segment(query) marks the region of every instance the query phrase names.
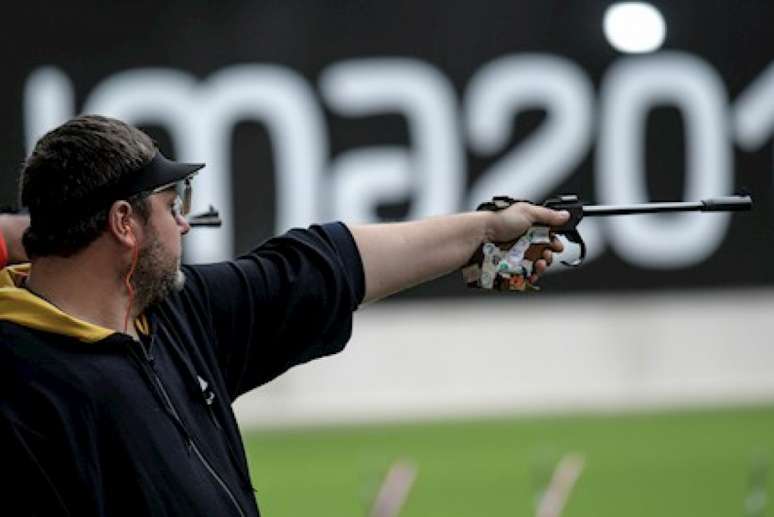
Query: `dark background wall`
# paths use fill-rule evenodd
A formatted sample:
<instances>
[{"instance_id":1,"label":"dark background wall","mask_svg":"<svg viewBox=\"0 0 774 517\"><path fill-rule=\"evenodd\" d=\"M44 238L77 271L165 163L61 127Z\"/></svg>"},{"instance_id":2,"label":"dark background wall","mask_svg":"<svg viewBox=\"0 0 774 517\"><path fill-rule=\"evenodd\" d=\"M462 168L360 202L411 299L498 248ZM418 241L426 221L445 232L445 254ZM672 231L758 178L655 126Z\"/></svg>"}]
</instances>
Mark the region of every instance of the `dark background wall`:
<instances>
[{"instance_id":1,"label":"dark background wall","mask_svg":"<svg viewBox=\"0 0 774 517\"><path fill-rule=\"evenodd\" d=\"M602 149L631 128L605 119L614 102L612 75L623 66L674 64L678 76L688 67L709 80L699 85L715 95L712 106L719 122L711 131L728 151L729 162L719 165L711 161L718 147L710 137L695 148L719 168L725 196L745 186L755 194L755 212L733 216L711 249L659 265L631 257L646 257L650 235L628 239L602 226L597 255L580 270L549 275L544 282L551 292L654 289L662 287L761 286L774 283L770 262L774 250L772 202L774 106L774 42L770 35L774 4L764 1L727 2L713 1L655 2L667 21L667 39L660 55L628 58L612 48L602 33L602 16L610 1L525 1L433 2L310 2L294 1L160 2L104 3L79 1L44 4L32 2L14 4L2 19L4 79L0 84L0 204L14 203L18 166L24 156L34 110L43 106L27 89L36 71L56 69L72 88L71 115L80 112L99 84L124 72L138 69L177 70L204 84L218 72L236 65L273 65L306 83L309 104L323 116L315 138L324 143L316 214L320 219L351 216L335 202L337 159L354 150L369 148L406 151L411 181L422 176L422 134L436 142L435 122L454 145L446 145L432 158L439 167L452 162L459 174L435 177L442 209L464 209L476 203L469 195L499 166L507 178L509 153L533 147L567 155L550 179L538 179L529 195L538 200L557 193L574 192L589 202L605 201ZM574 152L563 151L561 138L535 143L540 132L565 121L525 77L527 92L518 105L502 103L512 121L501 143L488 146L474 137L472 87L491 65L527 56L557 64L581 82L561 86L581 99L590 116L575 133L578 143ZM228 142L229 167L216 173L232 178L233 252L243 251L278 230L278 141L261 118L247 114L231 126ZM706 172L686 150L697 132L684 108L667 100L648 107L642 118L641 154L630 158L645 174L627 176L644 183L650 200L691 198L690 182L703 183ZM336 107L324 90L325 75L338 65L398 57L396 81L408 70L429 71L430 83L449 87L451 103L443 101L444 88L428 89L428 100L439 100L438 116L384 102L382 108L358 115ZM414 186L374 200L371 220L398 220L418 212ZM172 130L149 119L133 121L148 130L171 156L183 154ZM454 274L405 296L461 295L467 293ZM670 249L683 247L682 239L664 231ZM482 87L484 99L497 88L497 80ZM297 153L309 152L299 141ZM519 175L521 170L516 160L512 172Z\"/></svg>"}]
</instances>

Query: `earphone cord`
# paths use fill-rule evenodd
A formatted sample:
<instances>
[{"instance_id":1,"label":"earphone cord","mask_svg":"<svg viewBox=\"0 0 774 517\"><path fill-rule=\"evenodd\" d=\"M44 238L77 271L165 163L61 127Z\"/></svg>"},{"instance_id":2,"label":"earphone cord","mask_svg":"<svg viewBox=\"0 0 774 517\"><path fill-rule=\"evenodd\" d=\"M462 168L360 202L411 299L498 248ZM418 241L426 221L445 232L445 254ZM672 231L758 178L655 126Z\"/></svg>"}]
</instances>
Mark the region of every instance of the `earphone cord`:
<instances>
[{"instance_id":1,"label":"earphone cord","mask_svg":"<svg viewBox=\"0 0 774 517\"><path fill-rule=\"evenodd\" d=\"M124 333L128 333L128 324L135 293L131 284L131 280L136 268L138 260L138 247L135 241L132 253L132 261L129 272L127 274L124 279L124 284L127 290L129 299L124 322Z\"/></svg>"}]
</instances>

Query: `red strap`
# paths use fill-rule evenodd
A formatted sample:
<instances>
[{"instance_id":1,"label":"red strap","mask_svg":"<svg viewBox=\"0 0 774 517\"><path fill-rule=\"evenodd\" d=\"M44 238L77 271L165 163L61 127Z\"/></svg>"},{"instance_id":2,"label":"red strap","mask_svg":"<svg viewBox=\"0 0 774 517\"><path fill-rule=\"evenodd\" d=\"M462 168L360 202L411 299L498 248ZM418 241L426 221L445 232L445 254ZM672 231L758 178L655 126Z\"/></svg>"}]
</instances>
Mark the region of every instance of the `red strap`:
<instances>
[{"instance_id":1,"label":"red strap","mask_svg":"<svg viewBox=\"0 0 774 517\"><path fill-rule=\"evenodd\" d=\"M0 229L0 269L4 268L7 265L8 255L6 243L4 236Z\"/></svg>"}]
</instances>

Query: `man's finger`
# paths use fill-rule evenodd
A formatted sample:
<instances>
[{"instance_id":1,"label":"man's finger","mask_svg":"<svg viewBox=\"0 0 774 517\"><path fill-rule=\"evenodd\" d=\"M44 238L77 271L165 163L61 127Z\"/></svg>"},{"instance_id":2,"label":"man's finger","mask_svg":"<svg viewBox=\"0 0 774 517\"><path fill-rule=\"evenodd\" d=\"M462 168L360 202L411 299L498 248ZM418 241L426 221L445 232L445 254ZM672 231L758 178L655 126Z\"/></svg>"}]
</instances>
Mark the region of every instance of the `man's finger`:
<instances>
[{"instance_id":1,"label":"man's finger","mask_svg":"<svg viewBox=\"0 0 774 517\"><path fill-rule=\"evenodd\" d=\"M552 235L551 239L550 248L553 252L560 253L564 250L564 247L562 242L556 235Z\"/></svg>"},{"instance_id":2,"label":"man's finger","mask_svg":"<svg viewBox=\"0 0 774 517\"><path fill-rule=\"evenodd\" d=\"M559 226L565 223L569 218L569 212L565 210L558 211L536 205L531 205L527 204L525 207L527 216L528 216L533 224L541 224L551 226Z\"/></svg>"},{"instance_id":3,"label":"man's finger","mask_svg":"<svg viewBox=\"0 0 774 517\"><path fill-rule=\"evenodd\" d=\"M533 274L535 274L539 276L543 274L547 268L546 260L542 259L538 259L534 264L533 270Z\"/></svg>"},{"instance_id":4,"label":"man's finger","mask_svg":"<svg viewBox=\"0 0 774 517\"><path fill-rule=\"evenodd\" d=\"M553 258L553 254L551 250L547 248L543 250L542 256L548 266L552 265Z\"/></svg>"},{"instance_id":5,"label":"man's finger","mask_svg":"<svg viewBox=\"0 0 774 517\"><path fill-rule=\"evenodd\" d=\"M543 255L544 250L548 249L549 244L533 244L525 251L524 258L530 261L536 261L540 259Z\"/></svg>"}]
</instances>

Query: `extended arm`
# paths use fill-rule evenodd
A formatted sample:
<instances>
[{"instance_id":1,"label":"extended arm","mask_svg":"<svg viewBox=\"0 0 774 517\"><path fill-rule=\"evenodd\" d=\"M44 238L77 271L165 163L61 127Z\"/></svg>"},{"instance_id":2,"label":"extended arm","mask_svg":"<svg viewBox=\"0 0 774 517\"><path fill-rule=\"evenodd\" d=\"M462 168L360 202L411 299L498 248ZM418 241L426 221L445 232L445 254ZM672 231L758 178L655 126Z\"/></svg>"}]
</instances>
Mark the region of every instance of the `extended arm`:
<instances>
[{"instance_id":1,"label":"extended arm","mask_svg":"<svg viewBox=\"0 0 774 517\"><path fill-rule=\"evenodd\" d=\"M524 203L519 203L499 212L475 212L435 217L413 222L367 225L354 225L350 227L362 259L365 273L366 294L364 302L372 301L443 275L464 265L478 247L485 241L496 242L510 241L519 237L533 224L559 225L566 221L568 214ZM550 262L552 251L561 251L562 247L558 240L554 240L549 248L538 250L539 256L535 265L537 274L542 273Z\"/></svg>"},{"instance_id":2,"label":"extended arm","mask_svg":"<svg viewBox=\"0 0 774 517\"><path fill-rule=\"evenodd\" d=\"M28 261L28 259L22 244L22 235L24 231L29 225L29 216L25 215L7 214L0 214L0 238L4 239L5 245L7 252L7 263L11 264ZM0 264L1 267L5 264Z\"/></svg>"}]
</instances>

